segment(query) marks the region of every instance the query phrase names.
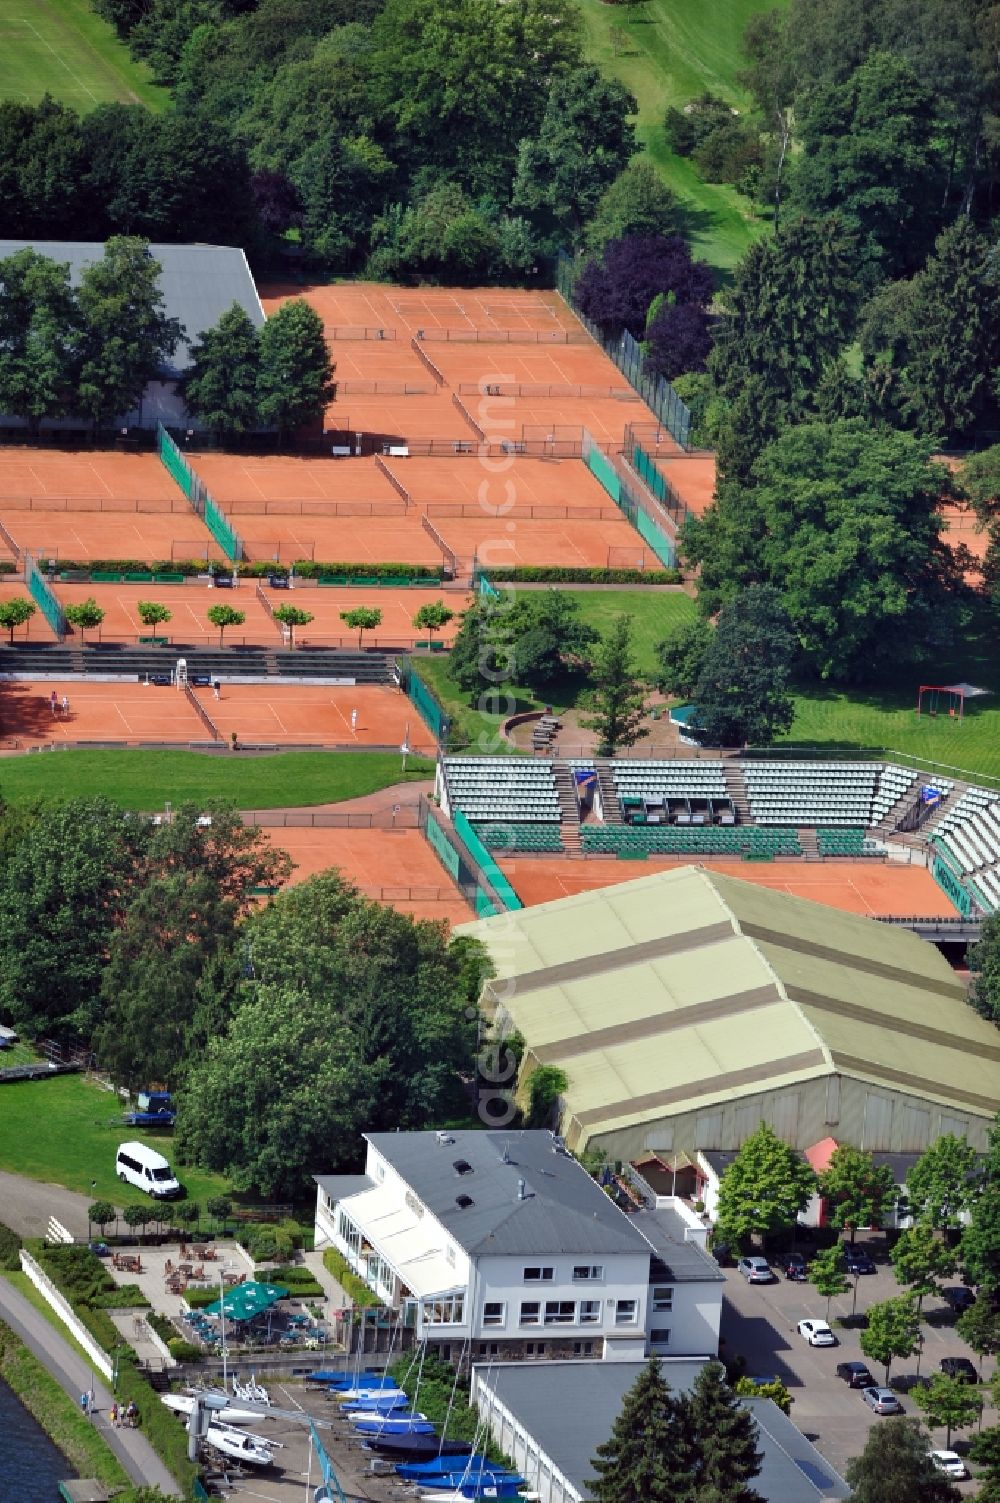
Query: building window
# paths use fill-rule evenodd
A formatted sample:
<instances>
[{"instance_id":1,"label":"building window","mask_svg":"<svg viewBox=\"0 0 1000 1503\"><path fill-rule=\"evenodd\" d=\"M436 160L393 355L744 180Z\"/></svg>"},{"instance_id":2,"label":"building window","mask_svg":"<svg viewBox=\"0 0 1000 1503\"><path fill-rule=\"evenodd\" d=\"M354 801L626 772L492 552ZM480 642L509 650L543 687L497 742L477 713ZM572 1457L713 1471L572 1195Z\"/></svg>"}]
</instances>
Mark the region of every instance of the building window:
<instances>
[{"instance_id":1,"label":"building window","mask_svg":"<svg viewBox=\"0 0 1000 1503\"><path fill-rule=\"evenodd\" d=\"M423 1320L425 1324L462 1324L464 1320L464 1295L460 1294L423 1302Z\"/></svg>"},{"instance_id":2,"label":"building window","mask_svg":"<svg viewBox=\"0 0 1000 1503\"><path fill-rule=\"evenodd\" d=\"M576 1317L576 1301L545 1301L544 1325L565 1324L575 1323Z\"/></svg>"},{"instance_id":3,"label":"building window","mask_svg":"<svg viewBox=\"0 0 1000 1503\"><path fill-rule=\"evenodd\" d=\"M573 1267L573 1281L603 1281L604 1273L603 1265L579 1265Z\"/></svg>"},{"instance_id":4,"label":"building window","mask_svg":"<svg viewBox=\"0 0 1000 1503\"><path fill-rule=\"evenodd\" d=\"M428 1344L428 1351L431 1355L439 1357L442 1361L449 1361L451 1353L451 1343L445 1343L441 1344L435 1343Z\"/></svg>"},{"instance_id":5,"label":"building window","mask_svg":"<svg viewBox=\"0 0 1000 1503\"><path fill-rule=\"evenodd\" d=\"M672 1287L654 1287L652 1297L652 1311L659 1313L668 1313L672 1311L672 1304L674 1291Z\"/></svg>"},{"instance_id":6,"label":"building window","mask_svg":"<svg viewBox=\"0 0 1000 1503\"><path fill-rule=\"evenodd\" d=\"M481 1357L497 1357L499 1354L499 1344L495 1342L488 1343L481 1341L478 1345L478 1355Z\"/></svg>"},{"instance_id":7,"label":"building window","mask_svg":"<svg viewBox=\"0 0 1000 1503\"><path fill-rule=\"evenodd\" d=\"M659 1346L665 1346L669 1344L670 1336L670 1328L652 1328L650 1332L650 1340L651 1344Z\"/></svg>"},{"instance_id":8,"label":"building window","mask_svg":"<svg viewBox=\"0 0 1000 1503\"><path fill-rule=\"evenodd\" d=\"M382 1183L385 1177L385 1168L383 1164L377 1163L375 1166L375 1174L377 1182Z\"/></svg>"},{"instance_id":9,"label":"building window","mask_svg":"<svg viewBox=\"0 0 1000 1503\"><path fill-rule=\"evenodd\" d=\"M501 1302L485 1302L483 1309L483 1326L503 1326L505 1322L505 1304Z\"/></svg>"},{"instance_id":10,"label":"building window","mask_svg":"<svg viewBox=\"0 0 1000 1503\"><path fill-rule=\"evenodd\" d=\"M522 1326L529 1325L536 1325L540 1324L540 1302L522 1302L520 1306L520 1323Z\"/></svg>"},{"instance_id":11,"label":"building window","mask_svg":"<svg viewBox=\"0 0 1000 1503\"><path fill-rule=\"evenodd\" d=\"M549 1282L553 1281L554 1275L554 1269L550 1266L530 1266L523 1269L523 1280L526 1282Z\"/></svg>"},{"instance_id":12,"label":"building window","mask_svg":"<svg viewBox=\"0 0 1000 1503\"><path fill-rule=\"evenodd\" d=\"M615 1314L615 1325L635 1324L637 1319L638 1300L634 1299L620 1299L616 1301Z\"/></svg>"},{"instance_id":13,"label":"building window","mask_svg":"<svg viewBox=\"0 0 1000 1503\"><path fill-rule=\"evenodd\" d=\"M587 1357L593 1355L593 1342L589 1341L583 1342L575 1342L573 1345L573 1355L579 1357Z\"/></svg>"},{"instance_id":14,"label":"building window","mask_svg":"<svg viewBox=\"0 0 1000 1503\"><path fill-rule=\"evenodd\" d=\"M525 1356L529 1358L542 1358L545 1354L545 1342L539 1342L535 1343L529 1342L525 1344Z\"/></svg>"},{"instance_id":15,"label":"building window","mask_svg":"<svg viewBox=\"0 0 1000 1503\"><path fill-rule=\"evenodd\" d=\"M580 1302L579 1313L579 1323L584 1324L599 1324L601 1320L601 1300L585 1300Z\"/></svg>"}]
</instances>

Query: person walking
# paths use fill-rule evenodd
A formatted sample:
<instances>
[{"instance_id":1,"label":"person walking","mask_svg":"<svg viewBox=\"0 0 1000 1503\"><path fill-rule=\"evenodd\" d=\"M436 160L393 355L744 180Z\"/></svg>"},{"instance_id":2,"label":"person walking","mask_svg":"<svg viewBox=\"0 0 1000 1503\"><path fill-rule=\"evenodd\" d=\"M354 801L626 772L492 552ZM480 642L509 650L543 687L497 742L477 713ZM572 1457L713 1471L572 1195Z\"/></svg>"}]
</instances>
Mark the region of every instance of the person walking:
<instances>
[{"instance_id":1,"label":"person walking","mask_svg":"<svg viewBox=\"0 0 1000 1503\"><path fill-rule=\"evenodd\" d=\"M358 712L356 708L351 711L350 721L352 733L357 731Z\"/></svg>"},{"instance_id":2,"label":"person walking","mask_svg":"<svg viewBox=\"0 0 1000 1503\"><path fill-rule=\"evenodd\" d=\"M54 717L58 712L58 699L55 690L52 690L50 696L50 709Z\"/></svg>"},{"instance_id":3,"label":"person walking","mask_svg":"<svg viewBox=\"0 0 1000 1503\"><path fill-rule=\"evenodd\" d=\"M62 711L64 718L68 718L70 707L70 702L68 696L64 694L62 698L61 705Z\"/></svg>"},{"instance_id":4,"label":"person walking","mask_svg":"<svg viewBox=\"0 0 1000 1503\"><path fill-rule=\"evenodd\" d=\"M119 1428L119 1412L117 1402L114 1402L111 1407L110 1412L110 1420L113 1427L115 1428Z\"/></svg>"}]
</instances>

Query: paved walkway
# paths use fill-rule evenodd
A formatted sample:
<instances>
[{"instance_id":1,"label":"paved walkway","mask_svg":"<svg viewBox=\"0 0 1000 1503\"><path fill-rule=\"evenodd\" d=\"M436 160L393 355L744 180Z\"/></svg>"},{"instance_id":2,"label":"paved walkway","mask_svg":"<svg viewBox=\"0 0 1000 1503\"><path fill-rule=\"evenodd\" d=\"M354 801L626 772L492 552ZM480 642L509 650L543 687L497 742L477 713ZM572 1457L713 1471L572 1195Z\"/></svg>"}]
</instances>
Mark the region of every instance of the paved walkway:
<instances>
[{"instance_id":1,"label":"paved walkway","mask_svg":"<svg viewBox=\"0 0 1000 1503\"><path fill-rule=\"evenodd\" d=\"M182 1497L181 1490L141 1430L116 1429L110 1425L109 1413L113 1398L109 1390L95 1376L89 1366L22 1294L0 1278L0 1316L76 1403L82 1393L93 1387L95 1398L94 1424L112 1450L118 1457L132 1481L140 1485L157 1486L170 1497Z\"/></svg>"},{"instance_id":2,"label":"paved walkway","mask_svg":"<svg viewBox=\"0 0 1000 1503\"><path fill-rule=\"evenodd\" d=\"M96 1192L89 1196L68 1190L61 1186L43 1182L8 1172L0 1172L0 1202L3 1206L3 1221L22 1237L41 1237L45 1235L50 1217L55 1216L78 1241L86 1242L88 1233L87 1210L97 1197Z\"/></svg>"}]
</instances>

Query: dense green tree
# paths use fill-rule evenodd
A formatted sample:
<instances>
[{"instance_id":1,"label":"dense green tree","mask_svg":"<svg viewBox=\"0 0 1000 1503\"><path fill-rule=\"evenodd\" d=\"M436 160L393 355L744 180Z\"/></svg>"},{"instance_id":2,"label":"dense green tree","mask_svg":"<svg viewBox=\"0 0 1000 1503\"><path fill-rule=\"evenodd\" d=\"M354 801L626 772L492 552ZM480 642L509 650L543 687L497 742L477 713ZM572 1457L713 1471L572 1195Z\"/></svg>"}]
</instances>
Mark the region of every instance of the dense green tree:
<instances>
[{"instance_id":1,"label":"dense green tree","mask_svg":"<svg viewBox=\"0 0 1000 1503\"><path fill-rule=\"evenodd\" d=\"M286 604L273 609L272 616L282 627L287 629L289 646L294 651L295 629L307 625L315 619L313 613L290 604Z\"/></svg>"},{"instance_id":2,"label":"dense green tree","mask_svg":"<svg viewBox=\"0 0 1000 1503\"><path fill-rule=\"evenodd\" d=\"M211 431L226 437L253 430L260 425L257 393L260 363L260 343L258 331L243 308L234 303L212 328L205 330L189 351L191 363L184 377L183 390L187 406L196 419Z\"/></svg>"},{"instance_id":3,"label":"dense green tree","mask_svg":"<svg viewBox=\"0 0 1000 1503\"><path fill-rule=\"evenodd\" d=\"M335 391L332 366L323 331L322 319L309 305L299 299L284 304L267 320L259 336L260 361L257 391L258 410L262 424L277 429L281 436L300 428L321 425L328 405L333 399Z\"/></svg>"},{"instance_id":4,"label":"dense green tree","mask_svg":"<svg viewBox=\"0 0 1000 1503\"><path fill-rule=\"evenodd\" d=\"M976 1153L965 1138L952 1134L945 1134L938 1137L925 1151L909 1171L906 1182L906 1194L914 1219L921 1224L938 1230L959 1226L962 1213L974 1204L978 1191L975 1174Z\"/></svg>"},{"instance_id":5,"label":"dense green tree","mask_svg":"<svg viewBox=\"0 0 1000 1503\"><path fill-rule=\"evenodd\" d=\"M941 539L940 501L950 485L946 469L932 460L932 443L855 420L825 424L813 422L790 428L766 448L752 468L749 485L724 487L704 517L687 522L683 546L688 560L701 565L700 604L709 612L753 582L766 582L780 590L805 662L824 678L855 679L939 649L949 641L956 614L957 582L954 558Z\"/></svg>"},{"instance_id":6,"label":"dense green tree","mask_svg":"<svg viewBox=\"0 0 1000 1503\"><path fill-rule=\"evenodd\" d=\"M10 636L10 641L13 645L15 631L19 626L27 624L36 613L37 608L34 602L23 596L14 596L0 603L0 628L9 630Z\"/></svg>"},{"instance_id":7,"label":"dense green tree","mask_svg":"<svg viewBox=\"0 0 1000 1503\"><path fill-rule=\"evenodd\" d=\"M113 1203L106 1201L97 1201L88 1206L88 1238L91 1224L97 1226L100 1233L103 1234L104 1228L117 1219L117 1212Z\"/></svg>"},{"instance_id":8,"label":"dense green tree","mask_svg":"<svg viewBox=\"0 0 1000 1503\"><path fill-rule=\"evenodd\" d=\"M980 1295L994 1301L1000 1294L1000 1182L992 1178L985 1186L972 1208L970 1224L964 1230L961 1241L961 1257L966 1277L979 1289Z\"/></svg>"},{"instance_id":9,"label":"dense green tree","mask_svg":"<svg viewBox=\"0 0 1000 1503\"><path fill-rule=\"evenodd\" d=\"M793 1226L816 1189L816 1176L797 1151L782 1141L764 1121L744 1142L722 1176L719 1189L718 1222L722 1234L738 1242L751 1235L766 1236Z\"/></svg>"},{"instance_id":10,"label":"dense green tree","mask_svg":"<svg viewBox=\"0 0 1000 1503\"><path fill-rule=\"evenodd\" d=\"M1000 516L1000 444L989 447L969 456L962 469L960 479L961 490L971 505L981 526L987 526L995 522Z\"/></svg>"},{"instance_id":11,"label":"dense green tree","mask_svg":"<svg viewBox=\"0 0 1000 1503\"><path fill-rule=\"evenodd\" d=\"M667 237L679 234L681 214L679 202L651 161L638 154L601 193L586 229L586 248L593 256L600 256L609 241L635 235Z\"/></svg>"},{"instance_id":12,"label":"dense green tree","mask_svg":"<svg viewBox=\"0 0 1000 1503\"><path fill-rule=\"evenodd\" d=\"M970 1428L982 1413L983 1401L977 1390L960 1378L950 1376L942 1372L934 1372L925 1386L921 1385L913 1390L913 1401L923 1413L929 1427L942 1427L946 1430L945 1447L950 1449L953 1431Z\"/></svg>"},{"instance_id":13,"label":"dense green tree","mask_svg":"<svg viewBox=\"0 0 1000 1503\"><path fill-rule=\"evenodd\" d=\"M382 611L377 608L359 606L340 613L340 619L350 628L358 631L358 648L362 645L363 633L367 630L375 630L382 622Z\"/></svg>"},{"instance_id":14,"label":"dense green tree","mask_svg":"<svg viewBox=\"0 0 1000 1503\"><path fill-rule=\"evenodd\" d=\"M785 170L792 144L796 83L799 76L790 54L787 35L788 25L786 16L781 10L773 9L755 13L748 21L743 38L743 51L747 62L739 78L752 95L762 118L766 134L774 144L771 155L771 165L767 177L772 185L775 229L780 227Z\"/></svg>"},{"instance_id":15,"label":"dense green tree","mask_svg":"<svg viewBox=\"0 0 1000 1503\"><path fill-rule=\"evenodd\" d=\"M382 209L394 169L382 146L366 135L348 136L332 130L301 152L291 167L290 177L298 193L302 210L301 219L305 248L313 260L338 269L349 269L364 257L369 248L373 222Z\"/></svg>"},{"instance_id":16,"label":"dense green tree","mask_svg":"<svg viewBox=\"0 0 1000 1503\"><path fill-rule=\"evenodd\" d=\"M769 745L778 733L789 730L795 713L789 691L789 677L796 644L780 593L770 586L752 585L722 608L714 633L709 640L694 689L698 735L710 745Z\"/></svg>"},{"instance_id":17,"label":"dense green tree","mask_svg":"<svg viewBox=\"0 0 1000 1503\"><path fill-rule=\"evenodd\" d=\"M737 1399L727 1381L724 1367L718 1362L708 1362L701 1369L691 1389L688 1400L696 1438L697 1454L695 1469L697 1503L761 1503L760 1495L751 1484L761 1471L763 1456L757 1449L758 1433L755 1418Z\"/></svg>"},{"instance_id":18,"label":"dense green tree","mask_svg":"<svg viewBox=\"0 0 1000 1503\"><path fill-rule=\"evenodd\" d=\"M429 639L433 642L434 634L443 629L454 619L455 613L441 600L426 602L419 607L412 619L412 624L417 631L427 631Z\"/></svg>"},{"instance_id":19,"label":"dense green tree","mask_svg":"<svg viewBox=\"0 0 1000 1503\"><path fill-rule=\"evenodd\" d=\"M906 1418L892 1418L871 1427L862 1453L847 1464L845 1475L851 1490L852 1503L959 1503L960 1494L947 1477L935 1468L929 1456L929 1438L916 1420Z\"/></svg>"},{"instance_id":20,"label":"dense green tree","mask_svg":"<svg viewBox=\"0 0 1000 1503\"><path fill-rule=\"evenodd\" d=\"M560 1097L568 1089L569 1077L565 1071L555 1065L537 1065L528 1079L528 1106L527 1125L531 1128L537 1129L557 1127L554 1115Z\"/></svg>"},{"instance_id":21,"label":"dense green tree","mask_svg":"<svg viewBox=\"0 0 1000 1503\"><path fill-rule=\"evenodd\" d=\"M84 180L86 157L77 113L46 94L33 111L28 134L16 159L17 193L22 205L24 235L40 239L55 238L67 234L76 223L86 222L87 210Z\"/></svg>"},{"instance_id":22,"label":"dense green tree","mask_svg":"<svg viewBox=\"0 0 1000 1503\"><path fill-rule=\"evenodd\" d=\"M793 177L793 201L814 216L838 212L859 237L862 279L896 275L917 269L930 242L942 190L934 141L934 114L932 93L906 61L888 53L872 53L844 83L819 86L806 100L800 127L803 146Z\"/></svg>"},{"instance_id":23,"label":"dense green tree","mask_svg":"<svg viewBox=\"0 0 1000 1503\"><path fill-rule=\"evenodd\" d=\"M286 892L250 920L243 930L253 982L227 1028L191 1066L179 1099L177 1153L227 1174L237 1188L253 1188L272 1196L302 1189L311 1164L345 1166L354 1160L360 1131L421 1128L453 1111L459 1088L456 1072L469 1066L475 1045L475 1011L465 959L467 942L448 944L441 927L368 902L332 872Z\"/></svg>"},{"instance_id":24,"label":"dense green tree","mask_svg":"<svg viewBox=\"0 0 1000 1503\"><path fill-rule=\"evenodd\" d=\"M908 1294L894 1297L873 1305L868 1309L866 1326L860 1333L861 1352L871 1360L883 1364L885 1371L885 1383L888 1384L891 1364L895 1357L905 1358L916 1353L919 1343L920 1319L912 1296Z\"/></svg>"},{"instance_id":25,"label":"dense green tree","mask_svg":"<svg viewBox=\"0 0 1000 1503\"><path fill-rule=\"evenodd\" d=\"M597 756L614 758L620 750L630 748L650 733L644 723L646 715L647 685L638 673L634 658L631 617L624 613L617 616L595 653L591 671L593 714L581 718L581 725L596 732L598 739Z\"/></svg>"},{"instance_id":26,"label":"dense green tree","mask_svg":"<svg viewBox=\"0 0 1000 1503\"><path fill-rule=\"evenodd\" d=\"M702 616L680 621L656 647L658 669L657 676L658 687L667 695L690 698L694 693L712 637L713 628Z\"/></svg>"},{"instance_id":27,"label":"dense green tree","mask_svg":"<svg viewBox=\"0 0 1000 1503\"><path fill-rule=\"evenodd\" d=\"M551 691L558 682L588 659L599 636L594 628L580 620L578 603L566 591L526 591L503 596L499 602L480 600L465 615L449 656L449 672L454 681L469 694L481 690L499 692L505 682L528 686L543 694Z\"/></svg>"},{"instance_id":28,"label":"dense green tree","mask_svg":"<svg viewBox=\"0 0 1000 1503\"><path fill-rule=\"evenodd\" d=\"M627 165L636 145L634 129L629 118L638 108L636 100L620 82L605 77L599 68L589 63L552 79L537 137L521 140L512 195L513 209L524 214L539 231L544 243L554 250L564 238L575 239L594 213L602 196Z\"/></svg>"},{"instance_id":29,"label":"dense green tree","mask_svg":"<svg viewBox=\"0 0 1000 1503\"><path fill-rule=\"evenodd\" d=\"M748 376L761 376L792 419L809 411L813 393L827 363L838 356L851 331L856 303L856 259L853 239L836 216L813 220L802 216L787 221L773 238L755 241L736 269L732 288L725 294L722 321L712 365L719 389L734 397Z\"/></svg>"},{"instance_id":30,"label":"dense green tree","mask_svg":"<svg viewBox=\"0 0 1000 1503\"><path fill-rule=\"evenodd\" d=\"M884 1217L893 1208L896 1197L895 1176L889 1164L875 1164L872 1153L841 1143L835 1150L826 1169L820 1174L819 1189L825 1203L828 1223L840 1229L849 1229L852 1244L858 1227L881 1227Z\"/></svg>"},{"instance_id":31,"label":"dense green tree","mask_svg":"<svg viewBox=\"0 0 1000 1503\"><path fill-rule=\"evenodd\" d=\"M244 624L246 620L246 613L228 604L218 604L209 607L206 613L207 620L220 631L219 647L224 644L224 634L226 629Z\"/></svg>"},{"instance_id":32,"label":"dense green tree","mask_svg":"<svg viewBox=\"0 0 1000 1503\"><path fill-rule=\"evenodd\" d=\"M87 630L93 630L99 628L104 620L105 612L103 608L98 605L94 597L88 597L83 601L67 605L64 609L65 618L70 627L80 631L82 637Z\"/></svg>"},{"instance_id":33,"label":"dense green tree","mask_svg":"<svg viewBox=\"0 0 1000 1503\"><path fill-rule=\"evenodd\" d=\"M33 432L43 417L60 417L73 410L77 372L79 314L70 284L69 267L26 249L0 262L0 411L26 419Z\"/></svg>"},{"instance_id":34,"label":"dense green tree","mask_svg":"<svg viewBox=\"0 0 1000 1503\"><path fill-rule=\"evenodd\" d=\"M499 7L487 0L387 0L374 23L368 63L375 106L393 122L397 146L414 169L433 168L442 176L453 176L472 194L504 195L509 187L519 141L537 134L552 80L580 61L580 25L578 13L568 0L517 0Z\"/></svg>"},{"instance_id":35,"label":"dense green tree","mask_svg":"<svg viewBox=\"0 0 1000 1503\"><path fill-rule=\"evenodd\" d=\"M8 855L0 891L0 1008L18 1030L32 1038L47 1035L88 1038L97 1013L100 979L112 933L129 901L149 836L149 828L107 800L72 800L46 809L44 817L31 823Z\"/></svg>"},{"instance_id":36,"label":"dense green tree","mask_svg":"<svg viewBox=\"0 0 1000 1503\"><path fill-rule=\"evenodd\" d=\"M839 1240L830 1247L824 1249L815 1256L808 1265L809 1280L820 1296L826 1299L825 1319L829 1320L830 1304L833 1297L846 1293L851 1289L851 1283L845 1272L846 1264L846 1257L843 1243Z\"/></svg>"},{"instance_id":37,"label":"dense green tree","mask_svg":"<svg viewBox=\"0 0 1000 1503\"><path fill-rule=\"evenodd\" d=\"M979 1357L981 1369L983 1357L1000 1355L1000 1313L995 1306L989 1292L983 1290L957 1319L955 1325L956 1332Z\"/></svg>"},{"instance_id":38,"label":"dense green tree","mask_svg":"<svg viewBox=\"0 0 1000 1503\"><path fill-rule=\"evenodd\" d=\"M910 1293L915 1297L918 1316L921 1310L923 1299L939 1290L941 1280L954 1273L957 1263L955 1252L930 1226L918 1225L901 1233L890 1254L897 1282L909 1286Z\"/></svg>"},{"instance_id":39,"label":"dense green tree","mask_svg":"<svg viewBox=\"0 0 1000 1503\"><path fill-rule=\"evenodd\" d=\"M172 619L172 612L167 606L159 602L138 600L137 605L137 613L143 625L148 628L153 628L166 623Z\"/></svg>"},{"instance_id":40,"label":"dense green tree","mask_svg":"<svg viewBox=\"0 0 1000 1503\"><path fill-rule=\"evenodd\" d=\"M155 4L147 5L129 27L130 44L134 55L148 63L155 79L168 85L176 79L179 62L190 35L198 26L218 24L224 13L223 0L155 0Z\"/></svg>"},{"instance_id":41,"label":"dense green tree","mask_svg":"<svg viewBox=\"0 0 1000 1503\"><path fill-rule=\"evenodd\" d=\"M102 258L82 270L77 296L82 321L78 408L99 429L138 407L146 387L175 348L182 332L179 322L165 315L159 286L160 264L150 256L147 243L139 238L115 237L107 242Z\"/></svg>"},{"instance_id":42,"label":"dense green tree","mask_svg":"<svg viewBox=\"0 0 1000 1503\"><path fill-rule=\"evenodd\" d=\"M697 1498L695 1470L698 1460L698 1447L690 1405L682 1398L675 1397L663 1375L659 1360L651 1359L625 1397L609 1439L598 1447L592 1465L597 1477L588 1483L588 1490L597 1503L694 1503Z\"/></svg>"}]
</instances>

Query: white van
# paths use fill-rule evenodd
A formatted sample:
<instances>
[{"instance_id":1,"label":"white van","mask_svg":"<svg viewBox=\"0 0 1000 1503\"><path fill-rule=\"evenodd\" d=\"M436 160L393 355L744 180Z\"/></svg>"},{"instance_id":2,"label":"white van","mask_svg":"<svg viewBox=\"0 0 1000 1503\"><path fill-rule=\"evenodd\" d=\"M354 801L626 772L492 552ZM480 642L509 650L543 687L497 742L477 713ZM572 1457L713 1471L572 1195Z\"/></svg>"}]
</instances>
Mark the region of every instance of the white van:
<instances>
[{"instance_id":1,"label":"white van","mask_svg":"<svg viewBox=\"0 0 1000 1503\"><path fill-rule=\"evenodd\" d=\"M120 1180L133 1185L158 1199L169 1199L178 1196L182 1189L167 1160L161 1154L137 1141L131 1141L120 1144L116 1159L116 1171Z\"/></svg>"}]
</instances>

